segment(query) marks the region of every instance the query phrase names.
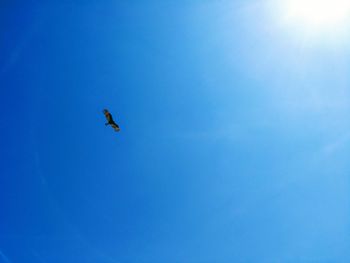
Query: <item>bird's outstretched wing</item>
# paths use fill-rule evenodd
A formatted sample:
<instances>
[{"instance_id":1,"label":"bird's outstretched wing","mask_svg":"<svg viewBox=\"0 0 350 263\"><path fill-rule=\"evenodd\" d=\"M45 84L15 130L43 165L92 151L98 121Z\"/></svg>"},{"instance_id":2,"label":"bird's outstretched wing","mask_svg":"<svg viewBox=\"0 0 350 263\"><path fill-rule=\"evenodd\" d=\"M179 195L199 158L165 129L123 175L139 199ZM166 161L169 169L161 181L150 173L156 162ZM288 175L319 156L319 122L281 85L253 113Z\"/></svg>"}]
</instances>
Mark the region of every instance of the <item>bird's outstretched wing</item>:
<instances>
[{"instance_id":1,"label":"bird's outstretched wing","mask_svg":"<svg viewBox=\"0 0 350 263\"><path fill-rule=\"evenodd\" d=\"M120 127L115 123L112 123L111 125L114 130L118 132L120 131Z\"/></svg>"}]
</instances>

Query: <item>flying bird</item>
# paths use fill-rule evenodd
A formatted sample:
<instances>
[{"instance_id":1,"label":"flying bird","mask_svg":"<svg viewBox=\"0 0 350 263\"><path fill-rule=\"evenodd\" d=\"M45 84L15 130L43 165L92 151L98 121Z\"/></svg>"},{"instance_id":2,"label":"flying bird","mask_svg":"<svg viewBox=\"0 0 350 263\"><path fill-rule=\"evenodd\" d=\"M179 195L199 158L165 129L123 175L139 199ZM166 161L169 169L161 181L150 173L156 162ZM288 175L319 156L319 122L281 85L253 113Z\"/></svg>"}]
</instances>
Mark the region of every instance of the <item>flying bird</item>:
<instances>
[{"instance_id":1,"label":"flying bird","mask_svg":"<svg viewBox=\"0 0 350 263\"><path fill-rule=\"evenodd\" d=\"M111 113L106 109L104 109L103 112L107 120L107 123L105 123L106 127L107 125L111 125L112 128L117 132L121 131L120 130L120 127L116 124L112 117Z\"/></svg>"}]
</instances>

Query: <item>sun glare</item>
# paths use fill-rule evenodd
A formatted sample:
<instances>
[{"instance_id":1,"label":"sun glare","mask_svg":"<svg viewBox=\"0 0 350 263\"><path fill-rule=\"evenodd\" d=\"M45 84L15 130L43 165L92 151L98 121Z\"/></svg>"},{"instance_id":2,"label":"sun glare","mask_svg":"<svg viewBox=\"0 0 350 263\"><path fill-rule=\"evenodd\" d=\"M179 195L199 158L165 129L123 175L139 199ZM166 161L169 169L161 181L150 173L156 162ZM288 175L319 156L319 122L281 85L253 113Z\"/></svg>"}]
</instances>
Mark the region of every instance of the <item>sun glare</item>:
<instances>
[{"instance_id":1,"label":"sun glare","mask_svg":"<svg viewBox=\"0 0 350 263\"><path fill-rule=\"evenodd\" d=\"M293 23L305 28L306 29L316 30L329 29L336 29L336 27L340 27L345 26L345 24L349 22L350 6L350 0L287 0L286 9L286 17L289 23Z\"/></svg>"}]
</instances>

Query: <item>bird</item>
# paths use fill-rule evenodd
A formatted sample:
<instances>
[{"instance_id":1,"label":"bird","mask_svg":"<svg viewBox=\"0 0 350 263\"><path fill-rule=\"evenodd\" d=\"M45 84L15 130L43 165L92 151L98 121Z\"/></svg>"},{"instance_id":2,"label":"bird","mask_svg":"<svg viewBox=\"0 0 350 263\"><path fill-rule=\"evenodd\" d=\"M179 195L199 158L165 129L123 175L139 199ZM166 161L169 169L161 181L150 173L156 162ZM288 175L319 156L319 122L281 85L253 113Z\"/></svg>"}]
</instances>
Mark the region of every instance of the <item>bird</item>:
<instances>
[{"instance_id":1,"label":"bird","mask_svg":"<svg viewBox=\"0 0 350 263\"><path fill-rule=\"evenodd\" d=\"M104 109L103 112L107 120L107 123L105 123L106 126L111 125L112 128L117 132L118 132L120 131L120 127L115 122L112 117L111 113L106 109Z\"/></svg>"}]
</instances>

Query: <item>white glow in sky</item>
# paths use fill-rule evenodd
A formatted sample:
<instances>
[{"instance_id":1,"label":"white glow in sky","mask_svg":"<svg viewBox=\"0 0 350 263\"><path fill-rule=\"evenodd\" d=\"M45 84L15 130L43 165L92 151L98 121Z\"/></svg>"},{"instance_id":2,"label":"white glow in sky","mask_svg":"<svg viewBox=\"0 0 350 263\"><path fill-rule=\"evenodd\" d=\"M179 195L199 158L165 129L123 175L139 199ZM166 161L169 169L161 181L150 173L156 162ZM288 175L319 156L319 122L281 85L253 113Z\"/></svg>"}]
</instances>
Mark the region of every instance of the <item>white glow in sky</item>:
<instances>
[{"instance_id":1,"label":"white glow in sky","mask_svg":"<svg viewBox=\"0 0 350 263\"><path fill-rule=\"evenodd\" d=\"M290 24L295 24L307 28L314 30L321 31L324 29L337 29L337 27L344 27L349 20L350 8L350 1L346 0L288 0L285 5L286 18Z\"/></svg>"}]
</instances>

